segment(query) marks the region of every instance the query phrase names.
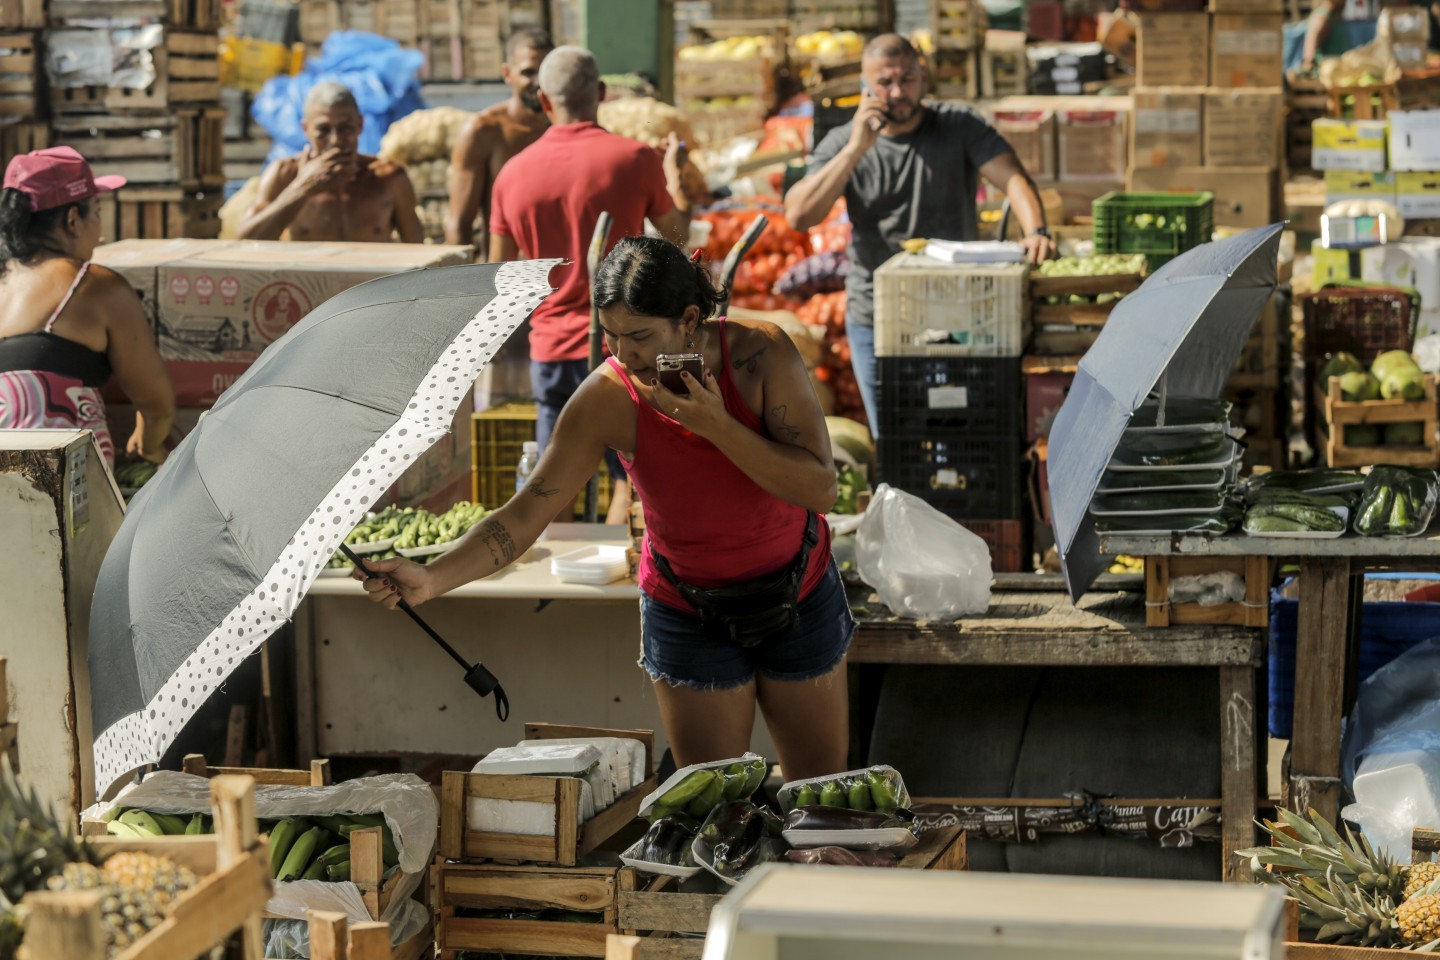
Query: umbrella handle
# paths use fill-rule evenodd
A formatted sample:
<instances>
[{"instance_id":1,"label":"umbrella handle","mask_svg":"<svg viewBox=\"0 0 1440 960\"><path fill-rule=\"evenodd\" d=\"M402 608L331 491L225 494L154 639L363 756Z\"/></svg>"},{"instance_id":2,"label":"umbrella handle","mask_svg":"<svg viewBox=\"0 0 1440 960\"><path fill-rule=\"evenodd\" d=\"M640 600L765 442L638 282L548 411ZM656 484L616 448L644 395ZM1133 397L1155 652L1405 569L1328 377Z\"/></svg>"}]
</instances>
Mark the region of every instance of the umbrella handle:
<instances>
[{"instance_id":1,"label":"umbrella handle","mask_svg":"<svg viewBox=\"0 0 1440 960\"><path fill-rule=\"evenodd\" d=\"M509 718L509 702L497 678L478 661L472 665L447 642L402 598L398 602L398 606L413 621L453 659L466 669L465 682L482 697L494 692L496 697L496 714L502 722ZM376 579L381 575L367 568L359 557L343 542L338 549L364 574L366 579Z\"/></svg>"},{"instance_id":2,"label":"umbrella handle","mask_svg":"<svg viewBox=\"0 0 1440 960\"><path fill-rule=\"evenodd\" d=\"M721 313L728 310L734 278L740 263L748 253L768 225L768 218L762 214L753 219L739 240L731 249L724 260L721 272L721 284L726 301L720 306Z\"/></svg>"}]
</instances>

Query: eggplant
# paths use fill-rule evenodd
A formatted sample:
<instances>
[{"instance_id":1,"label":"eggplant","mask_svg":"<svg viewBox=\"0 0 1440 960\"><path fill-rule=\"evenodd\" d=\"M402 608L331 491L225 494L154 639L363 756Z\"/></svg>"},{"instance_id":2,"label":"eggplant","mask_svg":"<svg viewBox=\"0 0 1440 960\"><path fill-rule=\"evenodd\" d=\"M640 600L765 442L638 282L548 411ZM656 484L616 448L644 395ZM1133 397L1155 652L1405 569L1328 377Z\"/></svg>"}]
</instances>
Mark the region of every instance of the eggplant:
<instances>
[{"instance_id":1,"label":"eggplant","mask_svg":"<svg viewBox=\"0 0 1440 960\"><path fill-rule=\"evenodd\" d=\"M784 854L784 860L794 863L873 867L892 867L898 864L898 858L890 852L881 850L852 850L834 845L804 849L791 849Z\"/></svg>"},{"instance_id":2,"label":"eggplant","mask_svg":"<svg viewBox=\"0 0 1440 960\"><path fill-rule=\"evenodd\" d=\"M748 801L740 800L724 803L712 810L700 831L700 835L707 843L714 844L727 837L737 836L748 821L758 815L758 809Z\"/></svg>"},{"instance_id":3,"label":"eggplant","mask_svg":"<svg viewBox=\"0 0 1440 960\"><path fill-rule=\"evenodd\" d=\"M722 836L713 846L713 865L717 873L727 877L733 877L749 867L758 855L765 835L765 823L759 815L747 817L738 829Z\"/></svg>"},{"instance_id":4,"label":"eggplant","mask_svg":"<svg viewBox=\"0 0 1440 960\"><path fill-rule=\"evenodd\" d=\"M814 830L860 830L879 829L906 825L890 814L877 812L858 811L826 806L810 806L795 808L786 816L785 829Z\"/></svg>"},{"instance_id":5,"label":"eggplant","mask_svg":"<svg viewBox=\"0 0 1440 960\"><path fill-rule=\"evenodd\" d=\"M639 858L645 862L678 866L682 865L683 854L691 845L700 825L692 819L683 815L674 815L656 821L648 830L641 844Z\"/></svg>"}]
</instances>

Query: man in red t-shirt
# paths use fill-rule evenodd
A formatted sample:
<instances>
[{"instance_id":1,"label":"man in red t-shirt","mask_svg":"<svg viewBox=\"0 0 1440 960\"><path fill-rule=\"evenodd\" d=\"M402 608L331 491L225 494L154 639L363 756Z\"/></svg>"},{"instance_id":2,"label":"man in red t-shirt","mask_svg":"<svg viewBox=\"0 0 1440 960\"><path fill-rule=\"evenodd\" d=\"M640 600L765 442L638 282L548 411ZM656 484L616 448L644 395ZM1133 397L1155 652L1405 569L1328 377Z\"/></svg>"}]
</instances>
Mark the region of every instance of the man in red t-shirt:
<instances>
[{"instance_id":1,"label":"man in red t-shirt","mask_svg":"<svg viewBox=\"0 0 1440 960\"><path fill-rule=\"evenodd\" d=\"M537 141L519 153L497 175L492 192L490 219L490 262L561 257L566 261L551 273L557 290L530 315L531 380L538 406L537 435L542 451L562 407L589 373L590 280L586 266L587 249L601 211L613 217L606 253L623 237L642 235L646 218L669 238L683 245L688 235L690 205L681 186L682 144L672 135L663 155L643 143L606 132L595 120L605 91L592 53L571 45L551 50L539 67L540 102L552 125ZM612 483L611 519L628 504L628 491ZM625 476L616 457L608 457L612 479Z\"/></svg>"}]
</instances>

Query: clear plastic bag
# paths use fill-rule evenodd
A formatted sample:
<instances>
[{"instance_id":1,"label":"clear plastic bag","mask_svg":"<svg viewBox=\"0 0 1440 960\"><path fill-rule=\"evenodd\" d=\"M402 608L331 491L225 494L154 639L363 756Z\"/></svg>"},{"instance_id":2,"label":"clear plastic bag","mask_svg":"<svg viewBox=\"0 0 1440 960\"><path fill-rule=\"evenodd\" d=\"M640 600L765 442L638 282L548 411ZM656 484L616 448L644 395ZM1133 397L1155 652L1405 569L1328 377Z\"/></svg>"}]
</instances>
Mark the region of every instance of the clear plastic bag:
<instances>
[{"instance_id":1,"label":"clear plastic bag","mask_svg":"<svg viewBox=\"0 0 1440 960\"><path fill-rule=\"evenodd\" d=\"M919 619L948 619L985 612L989 606L992 571L989 548L983 540L917 497L881 483L864 515L857 534L857 565L862 578L896 614Z\"/></svg>"},{"instance_id":2,"label":"clear plastic bag","mask_svg":"<svg viewBox=\"0 0 1440 960\"><path fill-rule=\"evenodd\" d=\"M1410 468L1391 466L1375 466L1365 479L1361 502L1354 514L1353 530L1361 536L1417 536L1427 529L1434 515L1440 486L1435 471L1427 468Z\"/></svg>"}]
</instances>

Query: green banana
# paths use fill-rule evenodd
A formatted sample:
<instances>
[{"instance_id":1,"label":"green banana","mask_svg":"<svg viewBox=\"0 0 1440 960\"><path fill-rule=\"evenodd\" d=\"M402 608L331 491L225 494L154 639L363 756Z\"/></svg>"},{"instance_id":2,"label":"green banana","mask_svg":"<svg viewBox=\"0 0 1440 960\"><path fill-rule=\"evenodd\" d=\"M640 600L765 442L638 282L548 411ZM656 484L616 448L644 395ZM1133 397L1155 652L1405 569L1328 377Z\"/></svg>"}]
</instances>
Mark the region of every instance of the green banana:
<instances>
[{"instance_id":1,"label":"green banana","mask_svg":"<svg viewBox=\"0 0 1440 960\"><path fill-rule=\"evenodd\" d=\"M391 830L388 825L383 828L382 835L382 859L385 866L389 867L398 865L399 855Z\"/></svg>"},{"instance_id":2,"label":"green banana","mask_svg":"<svg viewBox=\"0 0 1440 960\"><path fill-rule=\"evenodd\" d=\"M206 833L203 814L195 813L187 824L185 830L185 835L200 835Z\"/></svg>"},{"instance_id":3,"label":"green banana","mask_svg":"<svg viewBox=\"0 0 1440 960\"><path fill-rule=\"evenodd\" d=\"M315 862L328 866L350 859L350 844L347 842L335 844L317 856Z\"/></svg>"},{"instance_id":4,"label":"green banana","mask_svg":"<svg viewBox=\"0 0 1440 960\"><path fill-rule=\"evenodd\" d=\"M724 775L716 770L703 791L690 801L687 807L687 813L694 817L702 819L717 805L725 800L724 787Z\"/></svg>"},{"instance_id":5,"label":"green banana","mask_svg":"<svg viewBox=\"0 0 1440 960\"><path fill-rule=\"evenodd\" d=\"M270 869L272 878L278 878L290 851L302 833L309 829L306 821L299 818L287 818L276 824L269 836Z\"/></svg>"},{"instance_id":6,"label":"green banana","mask_svg":"<svg viewBox=\"0 0 1440 960\"><path fill-rule=\"evenodd\" d=\"M382 827L386 825L386 819L384 814L380 813L373 814L353 815L348 815L345 817L350 823L367 827Z\"/></svg>"},{"instance_id":7,"label":"green banana","mask_svg":"<svg viewBox=\"0 0 1440 960\"><path fill-rule=\"evenodd\" d=\"M299 879L306 880L327 880L327 866L317 860L309 865Z\"/></svg>"},{"instance_id":8,"label":"green banana","mask_svg":"<svg viewBox=\"0 0 1440 960\"><path fill-rule=\"evenodd\" d=\"M683 808L708 788L719 772L712 769L702 769L691 772L681 782L661 796L660 803L679 809Z\"/></svg>"},{"instance_id":9,"label":"green banana","mask_svg":"<svg viewBox=\"0 0 1440 960\"><path fill-rule=\"evenodd\" d=\"M313 857L322 840L329 833L323 827L313 826L298 838L290 849L275 879L283 882L294 880L302 876Z\"/></svg>"},{"instance_id":10,"label":"green banana","mask_svg":"<svg viewBox=\"0 0 1440 960\"><path fill-rule=\"evenodd\" d=\"M674 815L680 811L680 808L658 801L647 815L647 819L652 824L658 820Z\"/></svg>"},{"instance_id":11,"label":"green banana","mask_svg":"<svg viewBox=\"0 0 1440 960\"><path fill-rule=\"evenodd\" d=\"M107 823L106 828L108 834L128 839L151 839L152 835L145 832L129 824L116 819Z\"/></svg>"},{"instance_id":12,"label":"green banana","mask_svg":"<svg viewBox=\"0 0 1440 960\"><path fill-rule=\"evenodd\" d=\"M313 823L321 825L332 832L338 835L344 832L343 828L351 823L350 818L338 815L328 815L324 816L313 816L309 818Z\"/></svg>"},{"instance_id":13,"label":"green banana","mask_svg":"<svg viewBox=\"0 0 1440 960\"><path fill-rule=\"evenodd\" d=\"M153 815L146 811L137 809L129 809L119 817L119 821L135 828L142 833L154 837L165 836L166 832L160 823Z\"/></svg>"},{"instance_id":14,"label":"green banana","mask_svg":"<svg viewBox=\"0 0 1440 960\"><path fill-rule=\"evenodd\" d=\"M157 813L150 814L162 829L165 835L184 835L189 822L183 816Z\"/></svg>"},{"instance_id":15,"label":"green banana","mask_svg":"<svg viewBox=\"0 0 1440 960\"><path fill-rule=\"evenodd\" d=\"M334 881L348 881L350 878L350 860L345 860L337 864L331 865L326 868L329 880Z\"/></svg>"}]
</instances>

